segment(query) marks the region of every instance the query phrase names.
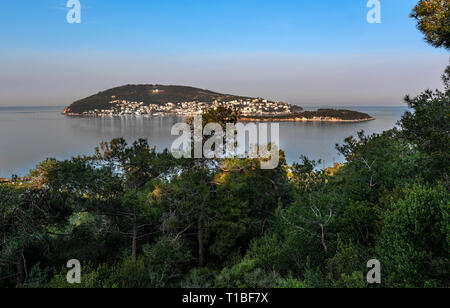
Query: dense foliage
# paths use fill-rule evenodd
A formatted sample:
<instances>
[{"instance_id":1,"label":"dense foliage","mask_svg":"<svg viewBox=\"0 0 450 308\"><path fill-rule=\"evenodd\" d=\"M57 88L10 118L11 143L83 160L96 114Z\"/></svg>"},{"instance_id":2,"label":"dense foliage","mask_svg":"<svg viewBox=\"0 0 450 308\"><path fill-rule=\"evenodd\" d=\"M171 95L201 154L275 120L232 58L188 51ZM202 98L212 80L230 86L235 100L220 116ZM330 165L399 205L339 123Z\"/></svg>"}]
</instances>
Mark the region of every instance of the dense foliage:
<instances>
[{"instance_id":1,"label":"dense foliage","mask_svg":"<svg viewBox=\"0 0 450 308\"><path fill-rule=\"evenodd\" d=\"M450 2L447 0L420 0L416 6L411 16L418 21L418 27L425 35L425 40L432 45L436 47L442 47L450 49Z\"/></svg>"}]
</instances>

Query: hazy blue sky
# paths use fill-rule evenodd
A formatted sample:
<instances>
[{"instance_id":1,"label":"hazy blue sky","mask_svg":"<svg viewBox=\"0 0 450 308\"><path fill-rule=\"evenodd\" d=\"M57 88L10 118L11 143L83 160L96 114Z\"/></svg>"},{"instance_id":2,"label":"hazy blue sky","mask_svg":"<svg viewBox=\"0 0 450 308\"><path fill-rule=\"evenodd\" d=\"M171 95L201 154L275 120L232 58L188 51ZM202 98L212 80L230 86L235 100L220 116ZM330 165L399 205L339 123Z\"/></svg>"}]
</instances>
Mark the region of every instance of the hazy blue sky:
<instances>
[{"instance_id":1,"label":"hazy blue sky","mask_svg":"<svg viewBox=\"0 0 450 308\"><path fill-rule=\"evenodd\" d=\"M68 24L66 20L66 0L1 0L0 23L0 106L23 105L69 105L72 101L111 87L131 83L149 83L190 85L217 91L282 100L306 106L323 105L401 105L404 94L415 94L427 87L440 87L439 77L448 61L449 53L427 46L409 15L417 0L381 0L382 24L367 24L367 0L314 1L298 0L185 0L143 1L80 0L82 7L81 24Z\"/></svg>"}]
</instances>

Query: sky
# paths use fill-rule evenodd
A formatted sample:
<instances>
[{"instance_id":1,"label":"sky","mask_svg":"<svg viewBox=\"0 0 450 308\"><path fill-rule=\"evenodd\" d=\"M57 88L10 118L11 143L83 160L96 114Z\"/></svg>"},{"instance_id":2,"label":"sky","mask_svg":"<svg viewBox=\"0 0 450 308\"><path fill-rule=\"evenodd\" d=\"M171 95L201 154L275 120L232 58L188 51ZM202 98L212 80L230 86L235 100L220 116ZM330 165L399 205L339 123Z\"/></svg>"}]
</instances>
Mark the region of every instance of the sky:
<instances>
[{"instance_id":1,"label":"sky","mask_svg":"<svg viewBox=\"0 0 450 308\"><path fill-rule=\"evenodd\" d=\"M402 106L405 94L416 95L426 88L440 88L440 76L449 60L448 52L428 46L409 15L418 0L381 0L381 24L367 23L368 0L323 0L319 1L291 0L268 1L264 0L135 0L131 1L81 0L81 24L68 24L66 17L68 10L66 0L0 0L0 106L65 106L74 101L106 89L125 84L173 84L194 86L224 93L249 96L259 96L305 106L366 106L383 105Z\"/></svg>"}]
</instances>

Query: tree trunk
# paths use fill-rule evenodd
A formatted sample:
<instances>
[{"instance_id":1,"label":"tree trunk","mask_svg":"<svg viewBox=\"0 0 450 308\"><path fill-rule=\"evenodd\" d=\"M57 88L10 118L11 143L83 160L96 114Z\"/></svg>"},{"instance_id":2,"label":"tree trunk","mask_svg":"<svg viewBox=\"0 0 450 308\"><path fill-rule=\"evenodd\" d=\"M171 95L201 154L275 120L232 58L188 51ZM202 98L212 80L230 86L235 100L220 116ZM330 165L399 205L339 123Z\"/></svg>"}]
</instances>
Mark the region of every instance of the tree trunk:
<instances>
[{"instance_id":1,"label":"tree trunk","mask_svg":"<svg viewBox=\"0 0 450 308\"><path fill-rule=\"evenodd\" d=\"M198 223L198 230L197 234L198 238L198 252L199 258L198 256L199 267L204 267L204 252L203 233L203 214L202 212L199 216Z\"/></svg>"},{"instance_id":2,"label":"tree trunk","mask_svg":"<svg viewBox=\"0 0 450 308\"><path fill-rule=\"evenodd\" d=\"M134 222L133 225L133 229L132 246L132 257L136 262L137 250L137 231L136 222Z\"/></svg>"},{"instance_id":3,"label":"tree trunk","mask_svg":"<svg viewBox=\"0 0 450 308\"><path fill-rule=\"evenodd\" d=\"M24 265L25 260L23 255L24 251L24 249L21 249L19 256L19 257L16 268L17 268L17 275L16 282L17 286L23 285L25 281L25 263Z\"/></svg>"},{"instance_id":4,"label":"tree trunk","mask_svg":"<svg viewBox=\"0 0 450 308\"><path fill-rule=\"evenodd\" d=\"M137 256L137 234L138 232L137 227L137 223L136 210L134 210L133 224L133 228L132 245L132 257L136 262Z\"/></svg>"},{"instance_id":5,"label":"tree trunk","mask_svg":"<svg viewBox=\"0 0 450 308\"><path fill-rule=\"evenodd\" d=\"M280 203L281 199L281 197L279 191L279 189L275 182L271 180L272 186L274 190L274 196L276 200L277 204L276 203L276 207L277 209Z\"/></svg>"},{"instance_id":6,"label":"tree trunk","mask_svg":"<svg viewBox=\"0 0 450 308\"><path fill-rule=\"evenodd\" d=\"M328 253L328 248L325 241L325 237L324 228L323 224L319 224L321 231L321 237L322 245L324 249L326 254Z\"/></svg>"}]
</instances>

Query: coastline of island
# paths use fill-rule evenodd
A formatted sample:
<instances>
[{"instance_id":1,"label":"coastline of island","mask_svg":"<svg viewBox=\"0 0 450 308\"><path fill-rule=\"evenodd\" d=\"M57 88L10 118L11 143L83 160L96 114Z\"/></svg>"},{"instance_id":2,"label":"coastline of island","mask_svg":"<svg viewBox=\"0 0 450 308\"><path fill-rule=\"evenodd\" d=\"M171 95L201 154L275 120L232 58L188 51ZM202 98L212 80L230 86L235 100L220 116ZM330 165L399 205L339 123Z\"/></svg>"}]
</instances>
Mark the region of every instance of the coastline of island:
<instances>
[{"instance_id":1,"label":"coastline of island","mask_svg":"<svg viewBox=\"0 0 450 308\"><path fill-rule=\"evenodd\" d=\"M62 114L73 117L109 117L132 116L171 116L190 117L203 114L209 109L226 108L240 113L239 122L361 122L375 120L372 116L357 111L332 109L319 109L315 111L305 111L302 107L283 102L267 100L259 97L255 98L224 94L196 88L183 86L139 85L127 85L107 90L75 102L63 110Z\"/></svg>"},{"instance_id":2,"label":"coastline of island","mask_svg":"<svg viewBox=\"0 0 450 308\"><path fill-rule=\"evenodd\" d=\"M368 115L360 118L354 119L346 119L335 117L326 117L316 116L309 118L303 116L302 113L299 113L281 117L273 116L245 116L238 119L239 122L329 122L350 123L354 123L372 121L377 119ZM132 114L116 115L87 115L71 113L63 110L62 114L66 116L73 117L92 118L99 117L103 118L108 117L112 118L117 117L166 117L173 116L186 117L190 117L202 114L193 114L189 115L185 114L175 114L167 113L169 114L147 115L136 115ZM336 109L335 112L354 112L350 110L342 110ZM310 111L310 113L315 113L315 111Z\"/></svg>"},{"instance_id":3,"label":"coastline of island","mask_svg":"<svg viewBox=\"0 0 450 308\"><path fill-rule=\"evenodd\" d=\"M238 120L241 122L326 122L349 123L354 123L372 121L376 120L375 118L371 117L352 120L348 120L336 118L325 117L315 117L310 119L306 118L294 117L296 118L242 118Z\"/></svg>"}]
</instances>

